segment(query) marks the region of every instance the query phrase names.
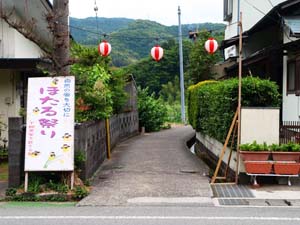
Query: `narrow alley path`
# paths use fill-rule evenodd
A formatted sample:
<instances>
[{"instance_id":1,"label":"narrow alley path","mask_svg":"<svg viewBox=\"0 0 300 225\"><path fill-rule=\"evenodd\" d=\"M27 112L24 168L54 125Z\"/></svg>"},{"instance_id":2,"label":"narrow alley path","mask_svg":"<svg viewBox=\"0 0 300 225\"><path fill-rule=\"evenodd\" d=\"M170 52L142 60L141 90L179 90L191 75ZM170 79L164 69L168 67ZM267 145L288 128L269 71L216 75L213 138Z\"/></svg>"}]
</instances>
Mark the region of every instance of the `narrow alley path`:
<instances>
[{"instance_id":1,"label":"narrow alley path","mask_svg":"<svg viewBox=\"0 0 300 225\"><path fill-rule=\"evenodd\" d=\"M93 184L93 190L91 194L80 202L77 206L97 206L128 205L158 205L181 204L212 205L210 197L211 196L208 178L205 176L208 172L208 167L199 159L190 152L186 146L186 141L190 139L195 133L190 126L182 126L159 132L146 134L135 137L124 142L119 145L113 150L112 159L106 161L96 175Z\"/></svg>"}]
</instances>

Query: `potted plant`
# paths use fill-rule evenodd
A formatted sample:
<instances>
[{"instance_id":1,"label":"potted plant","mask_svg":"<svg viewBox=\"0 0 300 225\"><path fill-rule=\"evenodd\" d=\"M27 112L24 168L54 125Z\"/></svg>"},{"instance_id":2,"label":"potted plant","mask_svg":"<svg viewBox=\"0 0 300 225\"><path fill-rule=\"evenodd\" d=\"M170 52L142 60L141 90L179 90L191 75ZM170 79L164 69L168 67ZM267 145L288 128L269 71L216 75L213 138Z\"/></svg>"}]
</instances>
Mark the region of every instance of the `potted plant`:
<instances>
[{"instance_id":1,"label":"potted plant","mask_svg":"<svg viewBox=\"0 0 300 225\"><path fill-rule=\"evenodd\" d=\"M252 142L254 143L249 144L251 143L242 144L239 146L241 157L244 161L265 161L269 159L270 153L268 145L264 142L263 144L259 144L255 141Z\"/></svg>"},{"instance_id":2,"label":"potted plant","mask_svg":"<svg viewBox=\"0 0 300 225\"><path fill-rule=\"evenodd\" d=\"M279 145L273 144L270 147L270 148L272 152L272 156L274 161L295 161L299 162L300 156L300 145L295 143L293 143L289 142L291 143Z\"/></svg>"}]
</instances>

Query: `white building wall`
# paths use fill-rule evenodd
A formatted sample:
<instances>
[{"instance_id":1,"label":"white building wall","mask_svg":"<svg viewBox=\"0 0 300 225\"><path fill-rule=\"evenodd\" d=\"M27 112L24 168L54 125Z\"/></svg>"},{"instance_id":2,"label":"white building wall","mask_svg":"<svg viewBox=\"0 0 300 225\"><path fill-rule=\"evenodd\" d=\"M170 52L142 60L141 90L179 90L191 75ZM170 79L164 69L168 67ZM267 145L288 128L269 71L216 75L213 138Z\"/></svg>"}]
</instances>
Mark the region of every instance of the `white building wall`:
<instances>
[{"instance_id":1,"label":"white building wall","mask_svg":"<svg viewBox=\"0 0 300 225\"><path fill-rule=\"evenodd\" d=\"M0 21L0 41L1 39L0 46L0 58L40 58L41 56L41 51L39 47L34 43L30 41L27 39L17 31L14 29L9 27L9 26L5 21L1 20Z\"/></svg>"},{"instance_id":2,"label":"white building wall","mask_svg":"<svg viewBox=\"0 0 300 225\"><path fill-rule=\"evenodd\" d=\"M231 20L226 27L225 32L225 40L230 38L236 36L238 32L238 23L237 25L238 17L238 0L233 0L233 7L232 18Z\"/></svg>"},{"instance_id":3,"label":"white building wall","mask_svg":"<svg viewBox=\"0 0 300 225\"><path fill-rule=\"evenodd\" d=\"M232 19L228 25L225 31L225 40L235 36L239 33L237 32L238 13L239 15L238 8L238 1L240 1L240 10L242 13L242 17L243 31L247 31L248 30L252 27L261 19L273 8L269 1L265 0L233 0L233 10ZM271 0L271 1L274 7L275 6L282 2L286 1L284 0Z\"/></svg>"},{"instance_id":4,"label":"white building wall","mask_svg":"<svg viewBox=\"0 0 300 225\"><path fill-rule=\"evenodd\" d=\"M15 44L14 51L14 58L39 58L42 56L42 52L40 48L34 43L25 38L25 37L18 32L16 31L14 31Z\"/></svg>"},{"instance_id":5,"label":"white building wall","mask_svg":"<svg viewBox=\"0 0 300 225\"><path fill-rule=\"evenodd\" d=\"M20 104L20 96L16 89L16 84L19 82L20 78L20 74L14 71L8 70L0 70L0 121L7 125L8 125L8 117L14 117L19 116ZM6 131L1 133L1 138L5 138L4 137L8 140L8 132Z\"/></svg>"},{"instance_id":6,"label":"white building wall","mask_svg":"<svg viewBox=\"0 0 300 225\"><path fill-rule=\"evenodd\" d=\"M282 96L282 120L285 121L300 121L300 96L296 96L293 92L293 94L287 94L287 66L288 56L286 55L284 56L283 57L283 77Z\"/></svg>"},{"instance_id":7,"label":"white building wall","mask_svg":"<svg viewBox=\"0 0 300 225\"><path fill-rule=\"evenodd\" d=\"M296 96L293 92L293 94L287 94L287 62L289 59L289 55L287 51L283 57L283 77L282 98L282 120L285 121L300 121L300 96ZM290 31L288 27L285 27L283 38L283 40L284 44L297 40L297 38L291 37L289 37L289 35Z\"/></svg>"},{"instance_id":8,"label":"white building wall","mask_svg":"<svg viewBox=\"0 0 300 225\"><path fill-rule=\"evenodd\" d=\"M14 46L15 48L14 41L14 30L10 28L9 27L7 23L2 20L0 20L0 41L1 39L0 46L0 58L13 58L14 56Z\"/></svg>"}]
</instances>

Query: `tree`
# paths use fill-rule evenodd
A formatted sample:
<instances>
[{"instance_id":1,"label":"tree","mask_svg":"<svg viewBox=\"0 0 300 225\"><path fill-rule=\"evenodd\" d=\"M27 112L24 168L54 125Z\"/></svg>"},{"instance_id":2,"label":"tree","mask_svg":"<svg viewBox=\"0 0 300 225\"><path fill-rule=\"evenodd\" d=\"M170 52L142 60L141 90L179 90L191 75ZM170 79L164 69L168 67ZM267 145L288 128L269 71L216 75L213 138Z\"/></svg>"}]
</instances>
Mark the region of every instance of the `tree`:
<instances>
[{"instance_id":1,"label":"tree","mask_svg":"<svg viewBox=\"0 0 300 225\"><path fill-rule=\"evenodd\" d=\"M191 50L189 57L190 62L188 72L188 76L194 85L195 84L199 82L205 80L210 79L214 76L211 72L211 70L212 66L218 61L219 57L218 53L212 54L208 54L205 49L204 47L205 43L208 39L210 37L210 33L206 31L201 31L198 36L198 37Z\"/></svg>"},{"instance_id":2,"label":"tree","mask_svg":"<svg viewBox=\"0 0 300 225\"><path fill-rule=\"evenodd\" d=\"M69 75L70 71L69 55L70 39L68 23L69 23L69 0L53 0L53 18L49 21L52 26L52 31L54 36L53 41L53 47L54 45L53 54L53 61L55 61L55 65L54 69L56 70L56 75L64 76Z\"/></svg>"},{"instance_id":3,"label":"tree","mask_svg":"<svg viewBox=\"0 0 300 225\"><path fill-rule=\"evenodd\" d=\"M91 48L79 45L73 42L71 50L71 55L77 62L71 66L71 71L76 77L76 121L96 120L100 119L107 118L114 113L118 113L122 111L127 100L127 95L124 89L126 83L123 74L119 74L109 69L108 65L111 61L110 57L103 57L99 56L97 48Z\"/></svg>"},{"instance_id":4,"label":"tree","mask_svg":"<svg viewBox=\"0 0 300 225\"><path fill-rule=\"evenodd\" d=\"M168 103L169 104L173 104L176 102L180 103L180 89L179 84L180 84L178 75L177 75L172 83L172 81L168 81L166 84L162 84L162 89L161 87L160 95L164 101Z\"/></svg>"},{"instance_id":5,"label":"tree","mask_svg":"<svg viewBox=\"0 0 300 225\"><path fill-rule=\"evenodd\" d=\"M138 91L138 109L140 122L140 126L143 126L147 132L158 131L162 128L164 124L167 120L167 109L165 105L161 99L156 99L154 95L154 93L150 94L149 95L148 88L144 89L139 88Z\"/></svg>"},{"instance_id":6,"label":"tree","mask_svg":"<svg viewBox=\"0 0 300 225\"><path fill-rule=\"evenodd\" d=\"M163 43L161 46L164 50L164 57L158 62L154 61L150 56L141 60L138 62L127 67L122 69L124 73L131 74L133 75L136 81L138 86L149 89L149 94L154 92L157 97L162 88L162 85L166 84L169 82L174 82L175 76L179 77L179 63L178 48L178 44L173 38L168 41ZM184 59L184 66L187 68L189 52L191 48L192 44L190 41L186 40L183 42L184 52L183 51Z\"/></svg>"}]
</instances>

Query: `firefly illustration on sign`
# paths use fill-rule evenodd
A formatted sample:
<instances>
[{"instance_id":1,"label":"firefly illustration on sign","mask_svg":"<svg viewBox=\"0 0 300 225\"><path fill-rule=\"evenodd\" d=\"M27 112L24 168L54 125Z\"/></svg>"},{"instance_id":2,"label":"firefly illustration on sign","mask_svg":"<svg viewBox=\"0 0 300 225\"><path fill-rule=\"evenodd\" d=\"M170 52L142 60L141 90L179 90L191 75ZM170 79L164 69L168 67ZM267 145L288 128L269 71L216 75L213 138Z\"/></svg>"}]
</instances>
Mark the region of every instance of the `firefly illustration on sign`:
<instances>
[{"instance_id":1,"label":"firefly illustration on sign","mask_svg":"<svg viewBox=\"0 0 300 225\"><path fill-rule=\"evenodd\" d=\"M63 138L64 141L70 141L72 136L68 133L65 133L62 138Z\"/></svg>"},{"instance_id":2,"label":"firefly illustration on sign","mask_svg":"<svg viewBox=\"0 0 300 225\"><path fill-rule=\"evenodd\" d=\"M37 107L36 106L33 110L33 114L36 115L38 115L40 111L41 110Z\"/></svg>"},{"instance_id":3,"label":"firefly illustration on sign","mask_svg":"<svg viewBox=\"0 0 300 225\"><path fill-rule=\"evenodd\" d=\"M62 152L68 152L70 150L70 146L66 144L65 144L60 148L64 151Z\"/></svg>"},{"instance_id":4,"label":"firefly illustration on sign","mask_svg":"<svg viewBox=\"0 0 300 225\"><path fill-rule=\"evenodd\" d=\"M33 158L34 158L40 155L40 152L39 151L35 151L33 152L29 152L28 155Z\"/></svg>"}]
</instances>

